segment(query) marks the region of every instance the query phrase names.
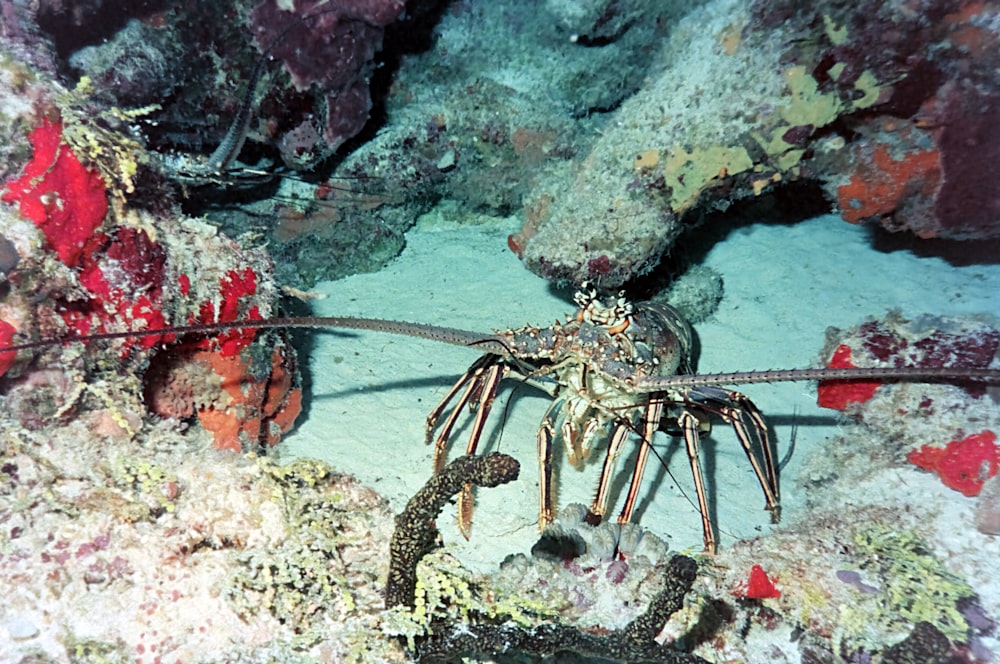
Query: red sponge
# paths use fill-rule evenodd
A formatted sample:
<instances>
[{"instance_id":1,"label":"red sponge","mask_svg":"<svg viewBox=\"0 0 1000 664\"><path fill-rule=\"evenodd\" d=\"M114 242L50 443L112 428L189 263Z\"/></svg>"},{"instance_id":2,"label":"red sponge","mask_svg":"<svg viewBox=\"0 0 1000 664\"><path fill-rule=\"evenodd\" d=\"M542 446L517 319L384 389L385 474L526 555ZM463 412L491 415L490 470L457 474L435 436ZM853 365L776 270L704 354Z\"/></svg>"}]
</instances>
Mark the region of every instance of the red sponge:
<instances>
[{"instance_id":1,"label":"red sponge","mask_svg":"<svg viewBox=\"0 0 1000 664\"><path fill-rule=\"evenodd\" d=\"M103 220L108 209L104 182L98 173L83 166L68 146L61 143L62 124L45 122L33 130L29 137L34 147L33 159L25 168L23 176L10 184L1 197L4 202L19 202L22 215L35 223L43 232L49 244L67 266L75 267L80 263L87 241Z\"/></svg>"},{"instance_id":2,"label":"red sponge","mask_svg":"<svg viewBox=\"0 0 1000 664\"><path fill-rule=\"evenodd\" d=\"M817 404L822 407L839 410L845 410L850 403L863 403L873 396L880 383L874 382L833 380L819 382ZM843 343L836 348L828 366L830 368L855 368L851 356L851 348Z\"/></svg>"},{"instance_id":3,"label":"red sponge","mask_svg":"<svg viewBox=\"0 0 1000 664\"><path fill-rule=\"evenodd\" d=\"M739 582L731 593L735 596L751 599L764 599L780 597L781 592L775 585L774 581L763 569L760 565L752 565L747 583Z\"/></svg>"},{"instance_id":4,"label":"red sponge","mask_svg":"<svg viewBox=\"0 0 1000 664\"><path fill-rule=\"evenodd\" d=\"M14 327L5 321L0 320L0 348L4 348L10 346L16 331ZM11 352L7 353L0 353L0 376L4 375L16 358L16 353Z\"/></svg>"},{"instance_id":5,"label":"red sponge","mask_svg":"<svg viewBox=\"0 0 1000 664\"><path fill-rule=\"evenodd\" d=\"M993 431L986 430L957 441L950 441L945 448L937 448L926 445L907 454L907 460L924 469L937 473L945 485L971 497L979 494L986 479L997 474L1000 461L1000 448L996 443L996 436Z\"/></svg>"}]
</instances>

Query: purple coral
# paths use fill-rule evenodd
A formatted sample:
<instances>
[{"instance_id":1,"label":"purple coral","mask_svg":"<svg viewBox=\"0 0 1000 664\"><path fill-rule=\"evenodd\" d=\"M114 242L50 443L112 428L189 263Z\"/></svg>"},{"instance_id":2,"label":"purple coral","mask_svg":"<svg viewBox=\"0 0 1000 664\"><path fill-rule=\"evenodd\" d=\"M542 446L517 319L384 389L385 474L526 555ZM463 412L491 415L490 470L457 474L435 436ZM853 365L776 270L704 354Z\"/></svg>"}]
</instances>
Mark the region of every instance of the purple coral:
<instances>
[{"instance_id":1,"label":"purple coral","mask_svg":"<svg viewBox=\"0 0 1000 664\"><path fill-rule=\"evenodd\" d=\"M381 49L384 29L401 15L405 7L405 0L294 0L290 4L264 0L250 14L251 29L258 48L282 60L296 88L301 91L313 87L325 98L326 112L302 123L316 122L311 133L301 125L294 130L300 141L293 141L293 153L283 155L287 162L294 163L299 154L328 154L360 131L367 120L371 105L369 78L375 67L374 54ZM322 146L302 145L301 137L313 135Z\"/></svg>"}]
</instances>

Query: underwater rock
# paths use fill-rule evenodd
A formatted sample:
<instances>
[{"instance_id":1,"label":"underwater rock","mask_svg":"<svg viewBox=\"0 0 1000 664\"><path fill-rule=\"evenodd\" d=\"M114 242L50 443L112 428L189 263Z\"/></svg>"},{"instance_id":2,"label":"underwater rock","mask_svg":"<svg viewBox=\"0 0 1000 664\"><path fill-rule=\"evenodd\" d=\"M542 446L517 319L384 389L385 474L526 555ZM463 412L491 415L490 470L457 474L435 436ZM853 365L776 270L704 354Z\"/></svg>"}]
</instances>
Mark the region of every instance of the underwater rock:
<instances>
[{"instance_id":1,"label":"underwater rock","mask_svg":"<svg viewBox=\"0 0 1000 664\"><path fill-rule=\"evenodd\" d=\"M885 664L934 664L948 660L951 650L951 645L947 637L933 625L927 622L919 622L914 627L912 632L902 641L886 650L881 661Z\"/></svg>"},{"instance_id":2,"label":"underwater rock","mask_svg":"<svg viewBox=\"0 0 1000 664\"><path fill-rule=\"evenodd\" d=\"M909 229L922 237L983 238L1000 236L1000 193L986 181L982 164L997 160L998 143L986 137L1000 111L996 94L997 36L986 27L997 9L985 5L963 12L956 1L921 13L885 3L742 3L721 1L686 15L654 57L653 71L644 87L624 103L587 156L571 171L535 189L523 230L511 242L530 270L549 279L579 283L587 279L611 288L651 270L682 232L713 210L724 210L736 200L780 189L780 183L803 179L819 182L849 222L877 218L890 230ZM935 52L933 63L923 54Z\"/></svg>"},{"instance_id":3,"label":"underwater rock","mask_svg":"<svg viewBox=\"0 0 1000 664\"><path fill-rule=\"evenodd\" d=\"M696 325L705 321L715 313L723 297L724 287L722 275L707 266L695 265L681 274L673 280L667 290L655 296L653 300L662 300L679 311L690 324Z\"/></svg>"},{"instance_id":4,"label":"underwater rock","mask_svg":"<svg viewBox=\"0 0 1000 664\"><path fill-rule=\"evenodd\" d=\"M588 509L580 504L570 504L561 509L557 520L544 530L539 540L532 548L530 557L520 554L509 557L490 581L499 594L520 596L522 602L559 607L560 621L579 627L619 629L637 617L637 610L648 603L657 589L657 569L669 558L667 542L636 524L603 523L594 527L583 521Z\"/></svg>"},{"instance_id":5,"label":"underwater rock","mask_svg":"<svg viewBox=\"0 0 1000 664\"><path fill-rule=\"evenodd\" d=\"M909 321L896 310L880 320L870 320L849 330L827 329L827 341L822 354L826 366L834 368L861 366L907 366L940 367L946 366L988 368L1000 350L1000 329L990 321L923 315ZM882 384L876 381L820 381L817 401L821 406L863 415L865 404ZM973 396L983 396L984 386L969 385L964 388ZM931 399L919 406L922 411L930 412L935 407Z\"/></svg>"},{"instance_id":6,"label":"underwater rock","mask_svg":"<svg viewBox=\"0 0 1000 664\"><path fill-rule=\"evenodd\" d=\"M506 216L521 210L530 191L544 173L556 169L589 146L608 109L615 108L639 87L649 68L649 44L658 42L685 8L678 3L640 1L596 3L539 3L523 0L495 3L466 3L442 14L435 28L433 47L405 55L384 100L387 123L372 139L349 154L336 168L336 175L363 186L376 185L377 209L365 216L382 220L386 229L400 233L441 200L448 222L480 224L485 216ZM323 262L312 254L309 242L290 248L314 274L324 269L331 277L352 260ZM341 210L350 228L360 227L355 210ZM588 27L573 18L581 11L588 15ZM387 41L398 31L396 24L387 30ZM614 34L600 32L614 23ZM607 13L611 21L600 21L599 13Z\"/></svg>"},{"instance_id":7,"label":"underwater rock","mask_svg":"<svg viewBox=\"0 0 1000 664\"><path fill-rule=\"evenodd\" d=\"M362 2L339 0L329 2L298 0L288 3L264 0L249 15L250 29L259 50L281 60L291 77L292 86L299 92L309 90L314 97L314 113L302 115L301 121L286 130L277 143L285 163L297 169L306 169L335 152L344 142L357 134L367 122L372 105L369 82L376 65L375 54L381 49L385 28L402 16L406 3L402 0L385 0Z\"/></svg>"},{"instance_id":8,"label":"underwater rock","mask_svg":"<svg viewBox=\"0 0 1000 664\"><path fill-rule=\"evenodd\" d=\"M983 534L996 536L1000 535L1000 477L995 475L985 481L977 504L974 519L976 529Z\"/></svg>"},{"instance_id":9,"label":"underwater rock","mask_svg":"<svg viewBox=\"0 0 1000 664\"><path fill-rule=\"evenodd\" d=\"M144 21L133 18L109 40L99 45L89 45L72 54L67 63L74 69L87 74L98 94L107 95L111 102L127 107L157 104L171 95L180 83L186 68L177 64L185 61L183 39L177 36L175 25Z\"/></svg>"}]
</instances>

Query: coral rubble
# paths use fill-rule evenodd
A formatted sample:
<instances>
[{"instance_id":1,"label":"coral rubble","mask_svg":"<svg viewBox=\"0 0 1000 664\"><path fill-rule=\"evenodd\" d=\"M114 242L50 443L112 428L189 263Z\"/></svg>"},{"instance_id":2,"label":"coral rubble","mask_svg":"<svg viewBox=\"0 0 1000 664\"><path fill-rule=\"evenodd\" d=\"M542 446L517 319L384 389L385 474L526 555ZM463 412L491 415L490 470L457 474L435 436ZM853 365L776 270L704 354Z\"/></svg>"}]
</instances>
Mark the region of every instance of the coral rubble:
<instances>
[{"instance_id":1,"label":"coral rubble","mask_svg":"<svg viewBox=\"0 0 1000 664\"><path fill-rule=\"evenodd\" d=\"M390 640L376 638L382 607L381 582L386 572L385 547L393 524L384 499L322 463L302 459L283 467L263 456L220 455L206 435L180 435L166 422L145 428L140 443L104 436L86 419L27 432L6 416L0 423L3 436L0 505L5 527L0 543L0 585L9 590L0 614L0 659L7 661L257 661L345 660L362 656L381 661L404 661L403 651Z\"/></svg>"}]
</instances>

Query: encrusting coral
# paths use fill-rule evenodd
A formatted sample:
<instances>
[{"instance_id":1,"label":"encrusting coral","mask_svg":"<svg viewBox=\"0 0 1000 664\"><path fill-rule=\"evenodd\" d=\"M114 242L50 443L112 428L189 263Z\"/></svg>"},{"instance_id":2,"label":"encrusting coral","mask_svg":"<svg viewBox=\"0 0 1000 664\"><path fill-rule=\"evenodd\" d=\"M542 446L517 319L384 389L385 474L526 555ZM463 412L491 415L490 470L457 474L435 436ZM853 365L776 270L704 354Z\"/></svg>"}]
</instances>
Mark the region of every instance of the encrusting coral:
<instances>
[{"instance_id":1,"label":"encrusting coral","mask_svg":"<svg viewBox=\"0 0 1000 664\"><path fill-rule=\"evenodd\" d=\"M390 567L385 593L387 609L398 606L414 607L416 583L416 567L420 560L433 546L437 533L433 522L448 501L468 484L487 487L493 487L516 480L520 469L519 463L511 457L496 453L483 457L470 455L457 459L436 474L411 498L403 512L395 518L397 525L390 544Z\"/></svg>"},{"instance_id":2,"label":"encrusting coral","mask_svg":"<svg viewBox=\"0 0 1000 664\"><path fill-rule=\"evenodd\" d=\"M664 587L641 616L624 628L602 635L585 632L576 628L554 623L541 624L528 629L507 623L462 625L432 633L416 650L421 661L438 661L458 655L471 656L494 655L498 653L548 656L560 653L572 653L576 655L633 662L660 662L668 664L706 664L707 660L695 655L679 652L657 642L655 638L669 618L680 609L697 573L697 564L690 558L675 555L664 568Z\"/></svg>"},{"instance_id":3,"label":"encrusting coral","mask_svg":"<svg viewBox=\"0 0 1000 664\"><path fill-rule=\"evenodd\" d=\"M779 190L790 181L810 182L836 204L845 221L875 220L891 230L909 229L920 237L963 239L998 237L1000 200L980 165L998 159L997 142L988 138L998 116L997 61L996 8L989 3L950 3L913 10L902 3L768 2L714 2L694 8L651 53L654 63L641 90L623 102L594 145L575 165L536 187L527 202L524 227L510 242L530 270L549 279L576 282L599 280L608 287L624 283L653 269L684 229L740 200Z\"/></svg>"}]
</instances>

